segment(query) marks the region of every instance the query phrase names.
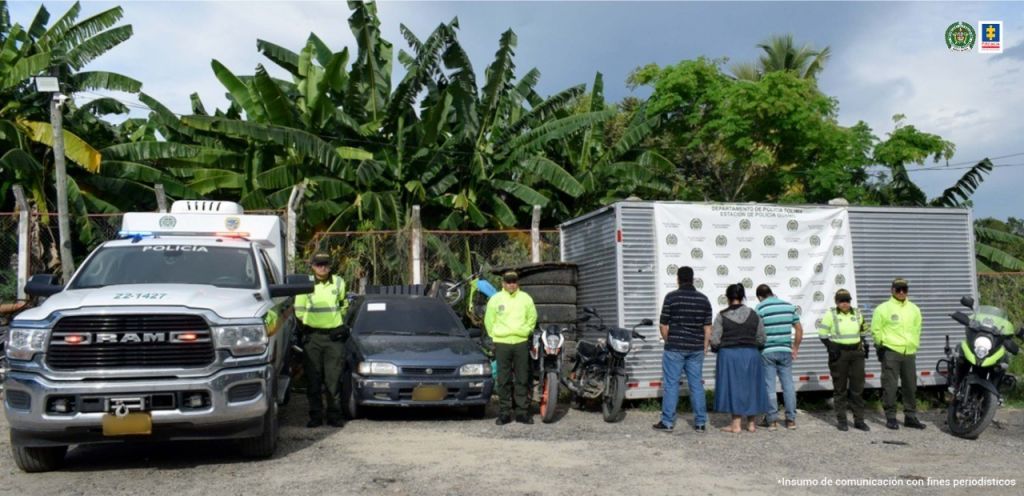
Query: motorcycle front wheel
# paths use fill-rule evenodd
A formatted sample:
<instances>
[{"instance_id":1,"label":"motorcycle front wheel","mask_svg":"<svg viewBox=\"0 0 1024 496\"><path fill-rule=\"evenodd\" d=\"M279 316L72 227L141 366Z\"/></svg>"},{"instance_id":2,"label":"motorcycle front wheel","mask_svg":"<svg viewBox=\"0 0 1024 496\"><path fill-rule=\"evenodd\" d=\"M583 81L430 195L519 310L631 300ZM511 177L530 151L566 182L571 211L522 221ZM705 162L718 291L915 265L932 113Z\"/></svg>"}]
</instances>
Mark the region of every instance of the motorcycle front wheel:
<instances>
[{"instance_id":1,"label":"motorcycle front wheel","mask_svg":"<svg viewBox=\"0 0 1024 496\"><path fill-rule=\"evenodd\" d=\"M559 380L557 372L551 371L546 374L543 385L543 389L540 402L540 412L543 423L551 423L555 418L555 414L558 400L559 390Z\"/></svg>"},{"instance_id":2,"label":"motorcycle front wheel","mask_svg":"<svg viewBox=\"0 0 1024 496\"><path fill-rule=\"evenodd\" d=\"M966 439L977 439L988 426L995 416L998 400L995 394L981 387L970 387L963 401L955 397L947 412L947 423L951 433L955 436Z\"/></svg>"},{"instance_id":3,"label":"motorcycle front wheel","mask_svg":"<svg viewBox=\"0 0 1024 496\"><path fill-rule=\"evenodd\" d=\"M602 409L603 417L606 422L612 423L621 421L624 417L623 405L626 386L626 380L625 376L619 375L614 375L610 379L602 400Z\"/></svg>"}]
</instances>

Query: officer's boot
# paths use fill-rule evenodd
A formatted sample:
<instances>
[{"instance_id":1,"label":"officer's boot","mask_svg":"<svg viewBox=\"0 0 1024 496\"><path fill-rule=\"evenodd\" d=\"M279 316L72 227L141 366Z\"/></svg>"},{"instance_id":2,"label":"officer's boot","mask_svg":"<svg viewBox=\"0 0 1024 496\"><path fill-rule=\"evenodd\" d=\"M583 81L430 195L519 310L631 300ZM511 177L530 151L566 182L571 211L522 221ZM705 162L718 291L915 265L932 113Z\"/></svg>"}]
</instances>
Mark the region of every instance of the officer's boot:
<instances>
[{"instance_id":1,"label":"officer's boot","mask_svg":"<svg viewBox=\"0 0 1024 496\"><path fill-rule=\"evenodd\" d=\"M848 421L847 417L845 415L843 416L837 417L837 427L839 431L845 432L849 430Z\"/></svg>"}]
</instances>

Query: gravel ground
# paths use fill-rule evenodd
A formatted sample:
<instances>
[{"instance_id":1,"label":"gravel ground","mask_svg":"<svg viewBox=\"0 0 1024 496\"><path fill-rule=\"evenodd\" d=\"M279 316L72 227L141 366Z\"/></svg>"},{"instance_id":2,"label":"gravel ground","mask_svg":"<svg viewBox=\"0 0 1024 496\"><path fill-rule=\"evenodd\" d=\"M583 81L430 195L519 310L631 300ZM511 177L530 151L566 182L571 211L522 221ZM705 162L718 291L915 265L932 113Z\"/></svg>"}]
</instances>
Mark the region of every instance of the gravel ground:
<instances>
[{"instance_id":1,"label":"gravel ground","mask_svg":"<svg viewBox=\"0 0 1024 496\"><path fill-rule=\"evenodd\" d=\"M340 429L304 429L304 401L297 397L283 413L283 425L278 453L272 460L248 461L236 456L230 443L186 443L95 446L72 449L63 472L24 475L10 459L7 435L0 438L0 494L58 494L149 495L372 494L416 495L481 494L767 494L966 493L967 488L910 486L979 478L1011 480L1018 486L973 488L974 494L1020 494L1024 479L1019 463L1024 457L1024 411L1003 409L994 425L977 441L958 440L941 429L941 412L933 411L920 416L929 425L926 431L886 431L879 416L868 417L872 433L835 431L830 413L800 413L798 430L733 434L714 431L699 435L689 429L689 417L681 417L676 433L658 433L649 428L659 414L632 409L621 424L604 424L598 412L567 411L555 424L494 426L492 411L486 420L471 420L455 412L424 410L378 412L367 420L357 420ZM900 483L898 488L820 486L823 479L838 485L849 479ZM787 486L782 479L817 481L818 486ZM712 425L721 426L727 422L723 415L711 414ZM7 423L0 418L0 431Z\"/></svg>"}]
</instances>

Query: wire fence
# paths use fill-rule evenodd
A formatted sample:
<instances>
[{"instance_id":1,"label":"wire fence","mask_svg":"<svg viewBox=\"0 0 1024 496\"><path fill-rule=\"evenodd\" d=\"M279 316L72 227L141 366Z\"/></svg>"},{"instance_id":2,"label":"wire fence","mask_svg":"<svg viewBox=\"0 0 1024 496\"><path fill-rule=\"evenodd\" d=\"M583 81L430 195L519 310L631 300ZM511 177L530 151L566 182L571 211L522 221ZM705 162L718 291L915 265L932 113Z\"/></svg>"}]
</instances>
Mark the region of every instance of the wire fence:
<instances>
[{"instance_id":1,"label":"wire fence","mask_svg":"<svg viewBox=\"0 0 1024 496\"><path fill-rule=\"evenodd\" d=\"M488 270L498 267L531 262L531 230L476 231L454 231L422 230L422 272L424 281L451 280L463 280L478 272L488 276ZM314 252L327 252L334 259L341 275L352 282L365 277L367 284L382 285L408 284L412 280L412 229L394 231L370 231L322 232L313 237L306 245L297 267L302 267ZM559 231L543 229L540 233L540 252L542 261L559 261Z\"/></svg>"}]
</instances>

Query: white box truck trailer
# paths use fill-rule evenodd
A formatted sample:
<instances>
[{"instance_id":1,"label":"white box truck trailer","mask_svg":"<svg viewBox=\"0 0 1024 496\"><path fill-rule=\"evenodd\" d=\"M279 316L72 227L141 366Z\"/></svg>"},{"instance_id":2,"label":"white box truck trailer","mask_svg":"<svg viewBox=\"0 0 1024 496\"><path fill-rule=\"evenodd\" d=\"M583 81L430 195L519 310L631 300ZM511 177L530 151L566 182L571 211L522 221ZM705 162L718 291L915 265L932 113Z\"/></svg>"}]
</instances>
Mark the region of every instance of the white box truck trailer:
<instances>
[{"instance_id":1,"label":"white box truck trailer","mask_svg":"<svg viewBox=\"0 0 1024 496\"><path fill-rule=\"evenodd\" d=\"M698 288L707 295L716 311L724 307L723 292L728 283L744 282L751 305L757 305L752 289L763 282L772 286L776 294L800 307L805 340L792 370L798 391L832 390L826 351L817 337L815 322L833 303L834 290L843 287L853 292L854 302L870 320L872 309L889 298L891 280L898 276L910 280L911 298L921 309L924 321L918 360L918 386L941 385L946 380L935 372L933 364L942 357L946 334L956 339L962 331L950 317L962 295L977 296L972 213L967 209L667 202L623 201L561 224L561 259L578 265L578 306L595 308L607 321L628 328L645 318L652 318L656 325L637 329L647 337L646 341L636 340L627 361L628 380L626 398L655 398L662 394L661 356L663 349L656 327L664 295L676 288L675 269L686 264L695 268ZM867 363L867 388L880 388L880 368L873 351ZM704 382L707 389L714 388L714 358L705 361ZM596 339L596 335L584 334L583 338Z\"/></svg>"}]
</instances>

